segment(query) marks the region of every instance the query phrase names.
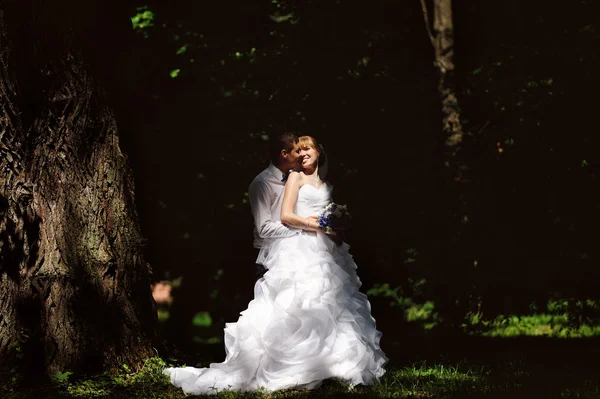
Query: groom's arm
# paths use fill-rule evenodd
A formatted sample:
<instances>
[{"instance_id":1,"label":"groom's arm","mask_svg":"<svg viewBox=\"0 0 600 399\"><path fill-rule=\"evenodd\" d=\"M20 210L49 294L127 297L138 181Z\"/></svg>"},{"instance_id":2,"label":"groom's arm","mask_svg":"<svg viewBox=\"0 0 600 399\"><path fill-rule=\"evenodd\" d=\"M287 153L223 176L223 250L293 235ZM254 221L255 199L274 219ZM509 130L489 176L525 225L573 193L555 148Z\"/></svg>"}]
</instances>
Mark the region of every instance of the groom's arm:
<instances>
[{"instance_id":1,"label":"groom's arm","mask_svg":"<svg viewBox=\"0 0 600 399\"><path fill-rule=\"evenodd\" d=\"M273 194L266 182L256 181L249 186L249 198L250 206L256 230L260 238L275 238L293 236L300 230L291 228L278 221L273 221L271 213L271 198Z\"/></svg>"}]
</instances>

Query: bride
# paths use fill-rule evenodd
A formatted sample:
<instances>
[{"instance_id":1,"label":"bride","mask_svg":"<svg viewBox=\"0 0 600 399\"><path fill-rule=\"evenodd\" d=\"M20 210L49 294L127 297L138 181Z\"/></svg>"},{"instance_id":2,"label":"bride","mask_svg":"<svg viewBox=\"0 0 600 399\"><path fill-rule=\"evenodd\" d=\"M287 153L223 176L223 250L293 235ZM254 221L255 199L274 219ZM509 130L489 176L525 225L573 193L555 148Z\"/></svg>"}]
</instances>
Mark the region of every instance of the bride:
<instances>
[{"instance_id":1,"label":"bride","mask_svg":"<svg viewBox=\"0 0 600 399\"><path fill-rule=\"evenodd\" d=\"M227 323L224 330L226 357L223 363L213 363L207 368L165 368L164 373L170 376L171 383L191 394L214 394L224 390L247 391L262 389L267 392L288 388L305 389L315 388L325 379L337 377L352 385L371 385L385 373L383 366L388 360L379 345L381 334L376 328L367 297L359 291L361 283L356 273L357 267L348 251L349 247L345 242L338 246L313 218L331 202L331 187L319 177L319 160L322 150L314 138L302 135L299 139L302 171L290 173L286 183L281 212L281 221L289 226L305 229L294 236L276 239L271 245L263 263L267 271L255 284L254 297L236 323Z\"/></svg>"}]
</instances>

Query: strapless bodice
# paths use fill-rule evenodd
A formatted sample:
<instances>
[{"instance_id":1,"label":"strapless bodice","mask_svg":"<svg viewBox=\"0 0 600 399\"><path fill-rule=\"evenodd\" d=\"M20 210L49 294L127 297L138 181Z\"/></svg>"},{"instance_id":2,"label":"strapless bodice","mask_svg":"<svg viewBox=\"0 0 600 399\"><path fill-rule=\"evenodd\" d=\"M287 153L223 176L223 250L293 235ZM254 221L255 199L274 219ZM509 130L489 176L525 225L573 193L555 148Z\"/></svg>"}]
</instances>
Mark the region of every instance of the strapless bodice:
<instances>
[{"instance_id":1,"label":"strapless bodice","mask_svg":"<svg viewBox=\"0 0 600 399\"><path fill-rule=\"evenodd\" d=\"M324 182L320 188L307 184L303 185L300 189L298 194L298 198L295 209L295 213L300 217L317 216L331 201L331 187Z\"/></svg>"}]
</instances>

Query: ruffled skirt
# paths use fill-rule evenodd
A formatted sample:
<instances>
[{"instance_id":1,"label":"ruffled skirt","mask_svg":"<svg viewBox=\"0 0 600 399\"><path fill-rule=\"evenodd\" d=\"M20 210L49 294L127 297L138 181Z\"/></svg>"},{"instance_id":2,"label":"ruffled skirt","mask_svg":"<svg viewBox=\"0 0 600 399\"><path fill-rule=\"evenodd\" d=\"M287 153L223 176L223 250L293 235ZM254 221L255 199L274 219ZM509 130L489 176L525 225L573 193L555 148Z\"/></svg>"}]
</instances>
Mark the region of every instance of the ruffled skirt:
<instances>
[{"instance_id":1,"label":"ruffled skirt","mask_svg":"<svg viewBox=\"0 0 600 399\"><path fill-rule=\"evenodd\" d=\"M236 323L227 323L224 331L226 358L223 363L213 363L207 368L165 368L164 373L170 376L171 383L191 394L209 394L224 390L249 391L261 388L267 392L289 388L314 388L327 378L337 377L352 385L371 385L385 373L383 366L388 360L379 345L381 334L376 328L367 297L358 290L361 284L356 272L356 265L348 251L348 245L336 246L326 235L304 232L295 236L275 241L262 262L268 270L255 286L253 299Z\"/></svg>"}]
</instances>

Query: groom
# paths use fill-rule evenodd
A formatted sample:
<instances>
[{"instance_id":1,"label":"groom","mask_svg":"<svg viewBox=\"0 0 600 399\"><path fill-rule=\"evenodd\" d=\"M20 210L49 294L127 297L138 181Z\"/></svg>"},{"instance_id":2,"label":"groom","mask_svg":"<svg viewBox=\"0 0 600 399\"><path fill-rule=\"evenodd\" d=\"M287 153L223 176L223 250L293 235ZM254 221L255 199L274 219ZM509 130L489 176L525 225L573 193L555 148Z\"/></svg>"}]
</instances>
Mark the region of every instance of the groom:
<instances>
[{"instance_id":1,"label":"groom","mask_svg":"<svg viewBox=\"0 0 600 399\"><path fill-rule=\"evenodd\" d=\"M299 233L299 229L288 227L280 221L281 208L286 178L290 170L300 168L301 162L300 149L297 135L293 133L284 133L272 139L269 144L269 154L271 162L267 168L257 175L250 185L248 192L250 206L254 221L254 247L259 249L259 254L256 263L262 264L267 254L268 248L274 239L292 236Z\"/></svg>"}]
</instances>

